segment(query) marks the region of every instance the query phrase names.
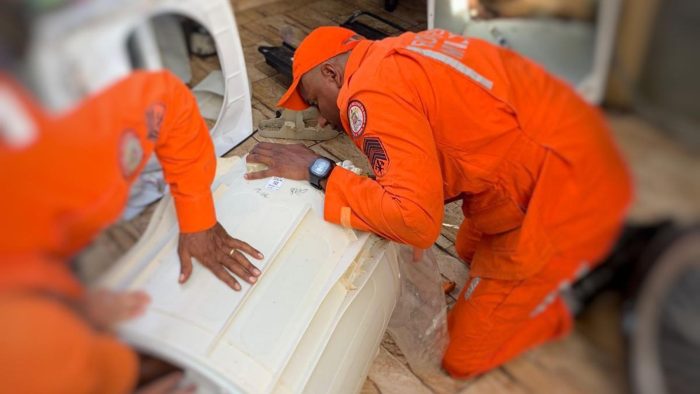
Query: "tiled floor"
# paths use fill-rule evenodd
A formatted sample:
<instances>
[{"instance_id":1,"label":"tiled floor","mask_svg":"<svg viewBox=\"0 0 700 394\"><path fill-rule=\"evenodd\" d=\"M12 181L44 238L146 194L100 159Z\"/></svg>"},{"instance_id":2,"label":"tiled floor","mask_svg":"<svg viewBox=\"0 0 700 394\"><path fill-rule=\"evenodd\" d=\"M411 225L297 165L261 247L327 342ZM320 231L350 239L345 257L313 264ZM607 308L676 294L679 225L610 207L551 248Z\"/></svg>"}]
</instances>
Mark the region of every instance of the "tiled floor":
<instances>
[{"instance_id":1,"label":"tiled floor","mask_svg":"<svg viewBox=\"0 0 700 394\"><path fill-rule=\"evenodd\" d=\"M624 368L615 303L613 299L603 302L596 313L588 313L569 338L534 349L502 367L469 382L455 381L442 374L417 377L409 368L404 357L390 338L386 336L363 389L363 393L402 393L452 392L471 393L616 393L625 391ZM357 9L368 10L396 21L409 30L419 30L425 27L425 2L402 0L398 9L392 15L384 11L379 0L323 1L290 0L276 2L236 13L253 94L254 127L260 120L274 117L276 101L285 90L288 82L265 63L256 48L260 45L280 45L279 29L284 25L290 26L298 41L315 26L340 23ZM685 151L658 130L634 115L610 113L608 117L637 182L637 199L632 209L632 219L643 221L669 215L687 221L700 218L700 159ZM114 226L105 232L80 258L84 262L113 261L136 241L148 222L150 210L131 221ZM445 207L445 226L437 245L440 270L444 277L455 281L458 286L447 298L450 305L468 275L464 265L457 260L454 248L455 230L452 226L461 222L461 211L457 205L451 204ZM366 160L346 136L341 135L326 142L306 142L317 152L336 159L349 159L367 171ZM267 139L254 135L234 149L229 155L243 155L258 142ZM216 66L216 61L195 61L193 73L196 80ZM88 268L92 264L80 264Z\"/></svg>"}]
</instances>

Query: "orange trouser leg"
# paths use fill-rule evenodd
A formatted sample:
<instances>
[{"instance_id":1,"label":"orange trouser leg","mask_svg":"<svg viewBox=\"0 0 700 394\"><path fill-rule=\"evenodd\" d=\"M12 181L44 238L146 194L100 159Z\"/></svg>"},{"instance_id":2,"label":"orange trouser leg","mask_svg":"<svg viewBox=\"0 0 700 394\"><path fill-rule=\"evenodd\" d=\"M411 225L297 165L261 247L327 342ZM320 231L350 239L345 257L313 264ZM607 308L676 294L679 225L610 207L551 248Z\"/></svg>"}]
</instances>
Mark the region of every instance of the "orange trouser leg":
<instances>
[{"instance_id":1,"label":"orange trouser leg","mask_svg":"<svg viewBox=\"0 0 700 394\"><path fill-rule=\"evenodd\" d=\"M559 261L554 261L545 267L542 272L526 280L510 281L482 278L472 278L468 281L448 317L450 341L443 359L443 366L453 377L466 378L485 372L506 362L525 351L549 340L561 337L570 331L572 324L572 319L558 292L561 283L570 279L578 267Z\"/></svg>"}]
</instances>

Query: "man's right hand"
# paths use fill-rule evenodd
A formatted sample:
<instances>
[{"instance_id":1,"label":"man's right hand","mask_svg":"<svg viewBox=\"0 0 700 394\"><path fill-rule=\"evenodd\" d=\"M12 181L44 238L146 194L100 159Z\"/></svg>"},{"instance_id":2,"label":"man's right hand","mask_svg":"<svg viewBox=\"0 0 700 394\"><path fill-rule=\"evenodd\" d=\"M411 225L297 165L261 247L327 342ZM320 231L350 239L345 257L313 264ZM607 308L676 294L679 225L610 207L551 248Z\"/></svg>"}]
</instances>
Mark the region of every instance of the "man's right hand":
<instances>
[{"instance_id":1,"label":"man's right hand","mask_svg":"<svg viewBox=\"0 0 700 394\"><path fill-rule=\"evenodd\" d=\"M244 253L259 260L263 258L263 254L245 242L231 237L218 221L212 228L203 231L192 233L181 233L179 239L178 252L181 264L181 274L178 282L183 283L187 281L192 271L192 258L195 258L221 280L235 291L241 290L241 286L232 274L236 275L250 284L254 284L261 273L246 257Z\"/></svg>"}]
</instances>

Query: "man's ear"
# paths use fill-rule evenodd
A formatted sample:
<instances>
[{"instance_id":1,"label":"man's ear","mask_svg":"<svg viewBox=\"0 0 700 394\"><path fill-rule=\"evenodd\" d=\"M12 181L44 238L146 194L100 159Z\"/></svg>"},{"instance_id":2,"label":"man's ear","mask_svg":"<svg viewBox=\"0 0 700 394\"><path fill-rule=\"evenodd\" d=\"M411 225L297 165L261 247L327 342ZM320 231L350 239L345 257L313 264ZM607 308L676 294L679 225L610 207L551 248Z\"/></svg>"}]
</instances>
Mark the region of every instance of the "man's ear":
<instances>
[{"instance_id":1,"label":"man's ear","mask_svg":"<svg viewBox=\"0 0 700 394\"><path fill-rule=\"evenodd\" d=\"M329 62L325 63L321 66L321 73L324 79L329 82L333 82L339 89L342 86L343 82L342 74L339 69L335 64Z\"/></svg>"}]
</instances>

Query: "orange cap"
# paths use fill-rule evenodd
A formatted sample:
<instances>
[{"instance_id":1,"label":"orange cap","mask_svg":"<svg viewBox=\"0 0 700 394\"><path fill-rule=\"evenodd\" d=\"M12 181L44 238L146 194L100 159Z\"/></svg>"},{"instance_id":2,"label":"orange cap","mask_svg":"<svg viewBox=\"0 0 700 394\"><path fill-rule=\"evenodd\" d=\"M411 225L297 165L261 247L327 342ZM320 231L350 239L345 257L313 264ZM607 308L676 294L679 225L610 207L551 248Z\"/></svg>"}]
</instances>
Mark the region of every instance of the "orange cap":
<instances>
[{"instance_id":1,"label":"orange cap","mask_svg":"<svg viewBox=\"0 0 700 394\"><path fill-rule=\"evenodd\" d=\"M301 42L294 55L293 62L293 80L291 85L287 91L282 97L277 104L280 107L298 111L305 109L309 106L297 91L297 88L302 76L309 71L323 62L342 53L352 50L360 41L360 36L353 31L345 28L334 26L323 26L314 30Z\"/></svg>"}]
</instances>

